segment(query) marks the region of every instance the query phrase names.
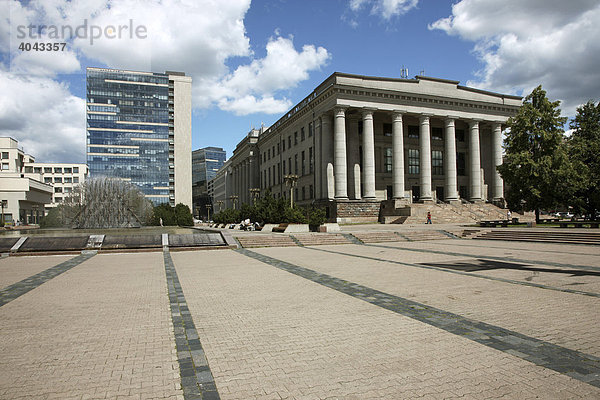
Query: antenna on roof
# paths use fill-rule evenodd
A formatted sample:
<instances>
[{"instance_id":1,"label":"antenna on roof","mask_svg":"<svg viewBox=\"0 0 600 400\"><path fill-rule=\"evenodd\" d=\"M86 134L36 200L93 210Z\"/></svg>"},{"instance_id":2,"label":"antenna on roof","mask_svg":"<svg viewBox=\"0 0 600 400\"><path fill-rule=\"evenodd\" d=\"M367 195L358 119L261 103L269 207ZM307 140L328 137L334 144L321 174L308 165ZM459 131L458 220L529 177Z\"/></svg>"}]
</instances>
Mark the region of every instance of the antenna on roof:
<instances>
[{"instance_id":1,"label":"antenna on roof","mask_svg":"<svg viewBox=\"0 0 600 400\"><path fill-rule=\"evenodd\" d=\"M409 72L407 67L406 69L404 65L403 65L402 66L400 73L402 79L408 79Z\"/></svg>"},{"instance_id":2,"label":"antenna on roof","mask_svg":"<svg viewBox=\"0 0 600 400\"><path fill-rule=\"evenodd\" d=\"M421 71L420 69L419 76L424 76L425 72L425 71L423 68Z\"/></svg>"}]
</instances>

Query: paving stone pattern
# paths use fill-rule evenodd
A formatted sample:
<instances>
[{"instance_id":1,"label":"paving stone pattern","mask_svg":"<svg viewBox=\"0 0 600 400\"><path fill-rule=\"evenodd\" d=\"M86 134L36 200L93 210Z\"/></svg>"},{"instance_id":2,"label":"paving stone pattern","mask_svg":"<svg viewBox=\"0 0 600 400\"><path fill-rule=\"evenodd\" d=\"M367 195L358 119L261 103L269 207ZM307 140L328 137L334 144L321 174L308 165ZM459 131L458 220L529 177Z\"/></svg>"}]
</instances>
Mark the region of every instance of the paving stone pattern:
<instances>
[{"instance_id":1,"label":"paving stone pattern","mask_svg":"<svg viewBox=\"0 0 600 400\"><path fill-rule=\"evenodd\" d=\"M4 288L8 286L30 277L56 265L73 258L73 255L54 255L52 256L32 256L6 257L0 260L0 289Z\"/></svg>"},{"instance_id":2,"label":"paving stone pattern","mask_svg":"<svg viewBox=\"0 0 600 400\"><path fill-rule=\"evenodd\" d=\"M186 301L169 250L163 252L171 312L174 329L178 361L181 375L181 384L186 400L204 399L211 400L220 398L210 369L193 320Z\"/></svg>"},{"instance_id":3,"label":"paving stone pattern","mask_svg":"<svg viewBox=\"0 0 600 400\"><path fill-rule=\"evenodd\" d=\"M361 285L321 273L245 249L238 250L238 252L247 256L343 293L436 327L484 345L507 353L546 368L553 370L594 386L600 387L600 358L572 350L496 326L473 320L413 301L386 293Z\"/></svg>"},{"instance_id":4,"label":"paving stone pattern","mask_svg":"<svg viewBox=\"0 0 600 400\"><path fill-rule=\"evenodd\" d=\"M8 303L54 278L60 275L87 260L94 256L96 252L85 252L69 260L47 269L37 274L4 288L0 290L0 307Z\"/></svg>"}]
</instances>

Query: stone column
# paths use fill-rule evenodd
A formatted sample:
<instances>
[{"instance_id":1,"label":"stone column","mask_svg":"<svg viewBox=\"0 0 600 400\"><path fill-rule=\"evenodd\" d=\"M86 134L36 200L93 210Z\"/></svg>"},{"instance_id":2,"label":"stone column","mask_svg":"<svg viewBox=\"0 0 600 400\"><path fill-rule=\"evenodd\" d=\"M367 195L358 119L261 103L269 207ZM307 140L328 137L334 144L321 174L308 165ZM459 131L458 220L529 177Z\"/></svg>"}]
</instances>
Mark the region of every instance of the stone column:
<instances>
[{"instance_id":1,"label":"stone column","mask_svg":"<svg viewBox=\"0 0 600 400\"><path fill-rule=\"evenodd\" d=\"M335 199L347 199L347 171L346 148L345 114L345 109L339 107L334 109L334 166L335 188Z\"/></svg>"},{"instance_id":2,"label":"stone column","mask_svg":"<svg viewBox=\"0 0 600 400\"><path fill-rule=\"evenodd\" d=\"M470 132L469 141L470 165L470 201L481 201L481 173L480 150L479 125L479 121L474 120L469 123Z\"/></svg>"},{"instance_id":3,"label":"stone column","mask_svg":"<svg viewBox=\"0 0 600 400\"><path fill-rule=\"evenodd\" d=\"M393 197L397 199L403 199L405 196L404 156L403 135L403 125L402 112L396 110L392 115L392 158L393 188Z\"/></svg>"},{"instance_id":4,"label":"stone column","mask_svg":"<svg viewBox=\"0 0 600 400\"><path fill-rule=\"evenodd\" d=\"M450 117L445 120L445 136L444 134L445 148L444 170L445 178L445 187L446 201L458 201L457 180L456 152L455 129L455 118Z\"/></svg>"},{"instance_id":5,"label":"stone column","mask_svg":"<svg viewBox=\"0 0 600 400\"><path fill-rule=\"evenodd\" d=\"M333 150L332 145L331 122L331 114L326 113L321 116L321 131L320 129L322 148L322 166L321 164L322 172L321 189L323 198L334 199L329 192L329 176L327 172L330 164L333 166ZM333 182L331 182L331 183L333 187Z\"/></svg>"},{"instance_id":6,"label":"stone column","mask_svg":"<svg viewBox=\"0 0 600 400\"><path fill-rule=\"evenodd\" d=\"M419 153L420 159L420 188L421 192L420 197L420 201L432 201L433 199L431 191L431 152L429 115L422 115L420 118L420 126L419 141L420 149Z\"/></svg>"},{"instance_id":7,"label":"stone column","mask_svg":"<svg viewBox=\"0 0 600 400\"><path fill-rule=\"evenodd\" d=\"M503 192L504 188L502 179L496 168L498 166L502 164L502 126L500 122L495 122L492 126L492 165L493 169L492 178L492 200L496 203L500 203L504 197Z\"/></svg>"},{"instance_id":8,"label":"stone column","mask_svg":"<svg viewBox=\"0 0 600 400\"><path fill-rule=\"evenodd\" d=\"M362 169L363 197L367 199L376 199L375 188L375 152L374 139L373 116L373 110L367 110L369 109L363 111L363 128L362 137L363 162Z\"/></svg>"}]
</instances>

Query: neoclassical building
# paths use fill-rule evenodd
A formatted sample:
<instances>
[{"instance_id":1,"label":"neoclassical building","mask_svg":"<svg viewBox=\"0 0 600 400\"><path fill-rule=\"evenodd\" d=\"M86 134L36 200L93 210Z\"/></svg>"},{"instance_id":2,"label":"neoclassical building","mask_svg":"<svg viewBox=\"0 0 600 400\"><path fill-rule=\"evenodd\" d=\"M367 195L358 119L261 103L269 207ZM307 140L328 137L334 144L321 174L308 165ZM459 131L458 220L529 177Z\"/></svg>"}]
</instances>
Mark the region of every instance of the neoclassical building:
<instances>
[{"instance_id":1,"label":"neoclassical building","mask_svg":"<svg viewBox=\"0 0 600 400\"><path fill-rule=\"evenodd\" d=\"M350 205L359 214L363 204L377 205L382 200L395 199L400 203L445 201L456 204L461 201L503 203L503 182L495 168L502 163L502 129L508 118L515 115L522 103L520 97L490 92L463 86L457 81L418 76L413 79L386 78L334 73L322 83L308 96L267 129L253 130L237 147L227 166L226 199L217 199L226 201L233 196L238 204L251 201L251 194L270 192L277 197L290 195L290 186L286 185L286 176L297 176L293 193L298 204L326 204L331 218Z\"/></svg>"}]
</instances>

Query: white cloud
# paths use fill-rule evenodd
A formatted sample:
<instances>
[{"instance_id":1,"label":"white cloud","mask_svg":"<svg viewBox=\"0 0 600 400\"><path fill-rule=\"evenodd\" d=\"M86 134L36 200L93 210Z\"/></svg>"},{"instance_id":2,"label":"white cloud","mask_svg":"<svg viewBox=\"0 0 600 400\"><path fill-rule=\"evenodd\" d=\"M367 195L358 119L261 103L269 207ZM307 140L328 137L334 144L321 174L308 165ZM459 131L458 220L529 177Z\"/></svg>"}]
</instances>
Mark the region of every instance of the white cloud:
<instances>
[{"instance_id":1,"label":"white cloud","mask_svg":"<svg viewBox=\"0 0 600 400\"><path fill-rule=\"evenodd\" d=\"M70 94L68 87L48 78L34 77L27 78L23 76L4 72L0 74L0 85L3 89L0 93L0 136L9 136L17 139L26 152L35 156L37 161L58 162L85 162L85 144L86 140L85 125L85 101Z\"/></svg>"},{"instance_id":2,"label":"white cloud","mask_svg":"<svg viewBox=\"0 0 600 400\"><path fill-rule=\"evenodd\" d=\"M536 86L542 83L550 98L563 100L562 108L565 115L573 115L576 107L590 99L597 98L600 91L600 43L597 39L600 35L600 5L597 0L583 0L566 2L559 0L506 0L502 2L491 0L464 0L452 6L452 15L434 22L429 27L475 42L474 50L484 65L477 73L478 79L468 82L469 85L496 91L527 94Z\"/></svg>"},{"instance_id":3,"label":"white cloud","mask_svg":"<svg viewBox=\"0 0 600 400\"><path fill-rule=\"evenodd\" d=\"M11 107L13 114L2 110L0 121L0 134L9 134L18 138L25 147L40 160L69 159L68 153L61 150L65 142L72 143L76 131L84 125L84 99L72 96L68 88L57 83L57 74L82 72L82 63L113 68L161 71L182 71L193 78L193 105L194 109L216 107L240 115L255 113L282 113L293 104L286 96L287 91L308 78L311 71L317 70L328 62L330 55L325 48L305 45L297 51L291 38L280 37L280 31L268 42L265 58L255 58L244 25L244 19L251 0L72 0L34 0L24 3L14 0L4 0L0 3L4 11L0 19L0 51L4 55L10 54L11 64L0 65L0 80L17 82L3 88L0 99ZM25 53L18 51L15 40L17 27L30 24L65 27L87 33L86 37L64 38L68 43L67 50L59 53ZM227 62L236 56L248 59L234 70L228 68ZM18 125L22 131L13 128L17 122L12 115L31 116L26 125ZM91 39L92 29L104 31L102 37ZM26 102L24 94L46 100ZM66 144L67 149L81 155L83 150L75 151L76 145ZM131 34L131 28L142 27L141 35ZM78 142L85 140L85 131L77 133ZM43 137L62 146L39 142ZM120 27L121 38L108 38L105 34L118 35ZM24 38L32 43L38 38ZM72 109L76 106L80 106L79 112Z\"/></svg>"},{"instance_id":4,"label":"white cloud","mask_svg":"<svg viewBox=\"0 0 600 400\"><path fill-rule=\"evenodd\" d=\"M349 6L352 11L356 12L360 11L363 7L368 8L370 5L370 11L371 15L377 15L387 20L391 19L393 17L402 15L418 5L418 0L350 0Z\"/></svg>"}]
</instances>

